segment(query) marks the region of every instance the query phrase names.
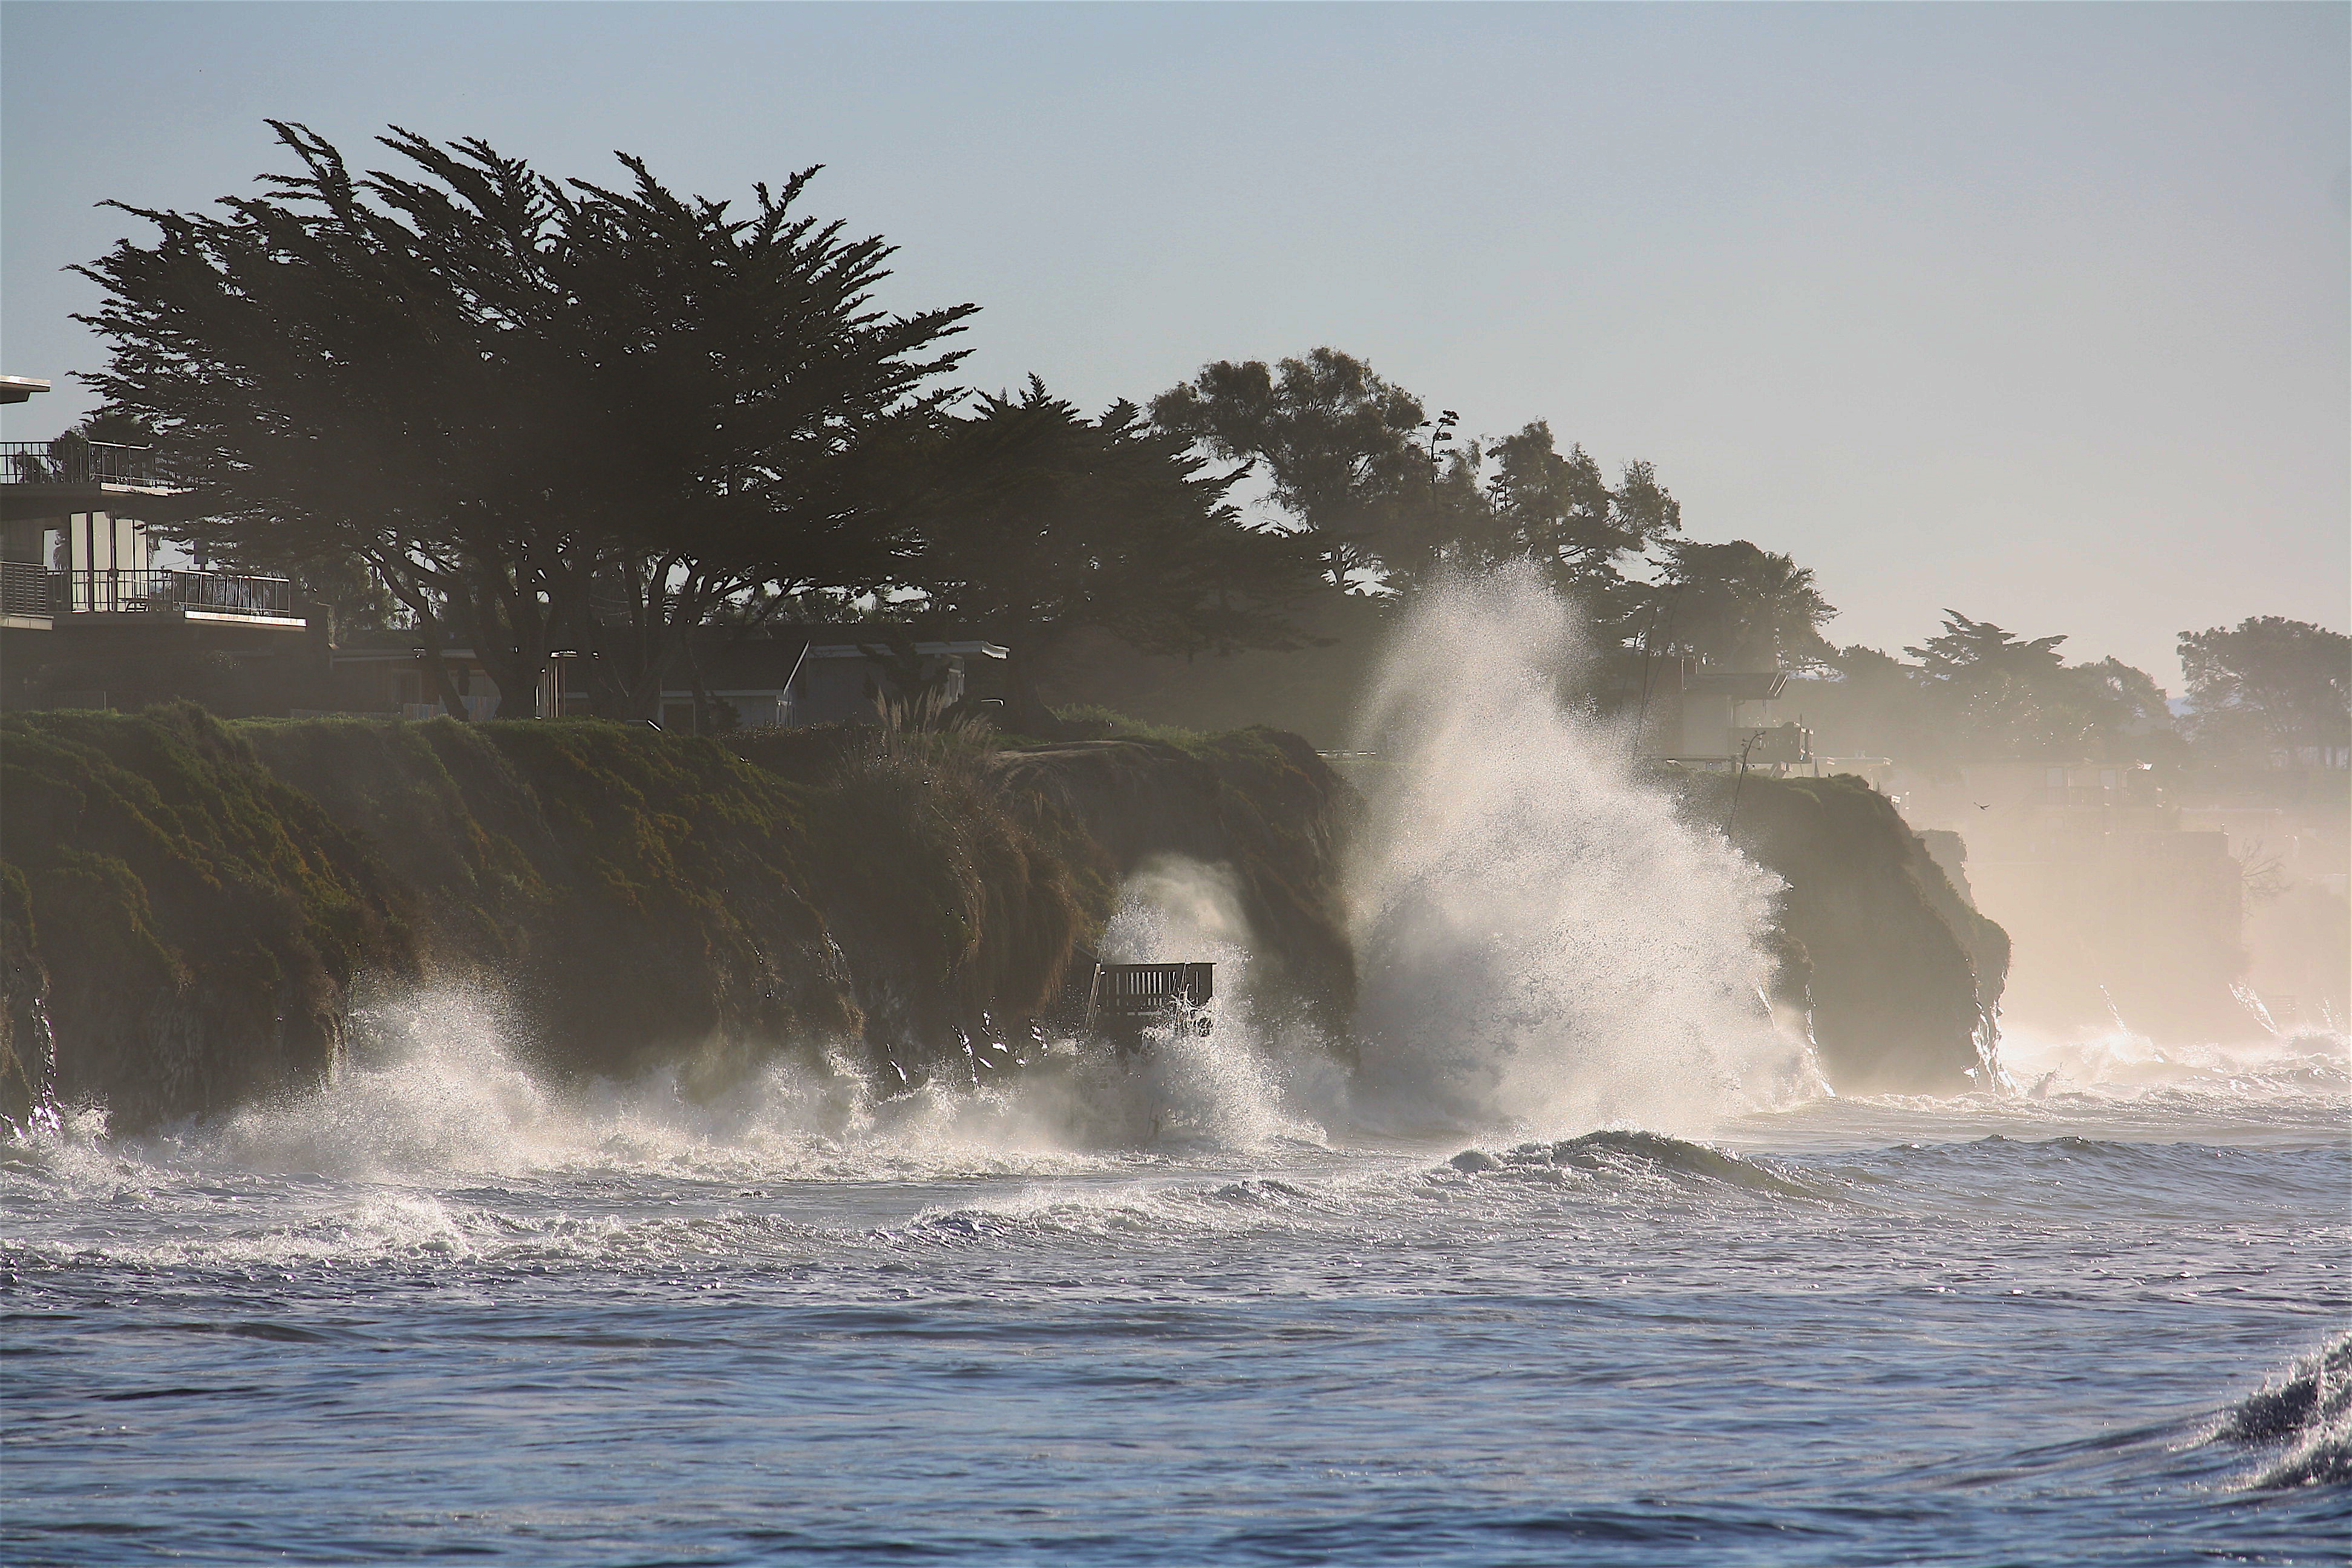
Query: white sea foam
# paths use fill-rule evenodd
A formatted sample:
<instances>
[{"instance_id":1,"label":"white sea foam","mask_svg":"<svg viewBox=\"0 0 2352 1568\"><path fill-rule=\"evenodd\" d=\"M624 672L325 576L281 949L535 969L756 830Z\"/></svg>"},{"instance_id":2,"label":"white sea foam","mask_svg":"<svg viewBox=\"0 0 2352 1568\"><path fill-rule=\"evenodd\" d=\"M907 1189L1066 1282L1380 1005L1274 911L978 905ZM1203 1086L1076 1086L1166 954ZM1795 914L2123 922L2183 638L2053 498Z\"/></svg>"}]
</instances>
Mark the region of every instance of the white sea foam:
<instances>
[{"instance_id":1,"label":"white sea foam","mask_svg":"<svg viewBox=\"0 0 2352 1568\"><path fill-rule=\"evenodd\" d=\"M2068 1093L2131 1097L2168 1090L2221 1090L2241 1095L2326 1093L2352 1088L2352 1044L2342 1035L2318 1030L2267 1035L2240 1041L2161 1044L2121 1026L2107 1029L2056 1033L2023 1028L2005 1029L2001 1046L2002 1063L2023 1094L2032 1099Z\"/></svg>"},{"instance_id":2,"label":"white sea foam","mask_svg":"<svg viewBox=\"0 0 2352 1568\"><path fill-rule=\"evenodd\" d=\"M1365 720L1366 744L1390 759L1396 775L1379 794L1349 875L1363 989L1364 1068L1356 1104L1366 1121L1399 1126L1517 1127L1550 1135L1623 1123L1696 1135L1730 1111L1802 1090L1811 1081L1802 1052L1758 1015L1769 967L1763 945L1775 879L1742 858L1721 835L1679 822L1662 795L1634 781L1626 735L1567 708L1559 693L1587 657L1570 610L1528 569L1513 569L1425 593L1397 637Z\"/></svg>"},{"instance_id":3,"label":"white sea foam","mask_svg":"<svg viewBox=\"0 0 2352 1568\"><path fill-rule=\"evenodd\" d=\"M1182 1034L1127 1059L1062 1047L1041 1068L972 1086L948 1076L891 1094L844 1061L788 1053L718 1087L669 1070L559 1087L533 1070L516 1039L513 1012L496 994L470 987L425 988L365 1008L354 1016L350 1051L329 1082L211 1121L180 1124L141 1138L112 1139L99 1110L9 1142L11 1167L89 1201L135 1197L160 1173L198 1169L291 1174L396 1184L551 1173L639 1173L732 1180L856 1181L1052 1174L1181 1148L1229 1151L1322 1142L1321 1128L1287 1110L1289 1085L1251 1036L1245 984L1220 1001L1220 1028L1211 1039ZM1130 908L1120 918L1131 932L1153 929L1151 910ZM1227 956L1237 977L1245 966L1238 948Z\"/></svg>"}]
</instances>

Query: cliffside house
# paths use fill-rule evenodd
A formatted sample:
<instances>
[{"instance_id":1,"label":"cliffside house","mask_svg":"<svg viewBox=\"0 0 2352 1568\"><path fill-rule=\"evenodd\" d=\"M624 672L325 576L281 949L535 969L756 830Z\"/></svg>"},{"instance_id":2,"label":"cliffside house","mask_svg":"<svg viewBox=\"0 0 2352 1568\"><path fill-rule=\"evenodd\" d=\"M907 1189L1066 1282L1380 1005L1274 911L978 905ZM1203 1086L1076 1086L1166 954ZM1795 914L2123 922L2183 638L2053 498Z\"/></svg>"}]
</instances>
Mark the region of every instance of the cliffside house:
<instances>
[{"instance_id":1,"label":"cliffside house","mask_svg":"<svg viewBox=\"0 0 2352 1568\"><path fill-rule=\"evenodd\" d=\"M1787 675L1780 670L1729 671L1688 656L1667 656L1640 661L1638 697L1642 755L1708 771L1731 771L1741 767L1779 774L1816 772L1810 731L1792 721L1774 722L1770 706L1784 691Z\"/></svg>"},{"instance_id":2,"label":"cliffside house","mask_svg":"<svg viewBox=\"0 0 2352 1568\"><path fill-rule=\"evenodd\" d=\"M148 508L178 492L146 447L89 441L70 432L50 440L0 442L0 660L10 667L12 689L44 666L79 660L111 661L194 651L238 656L273 654L301 639L310 626L285 578L213 572L162 560L143 518ZM14 403L47 388L33 378L7 377L0 390ZM73 694L102 707L103 693Z\"/></svg>"}]
</instances>

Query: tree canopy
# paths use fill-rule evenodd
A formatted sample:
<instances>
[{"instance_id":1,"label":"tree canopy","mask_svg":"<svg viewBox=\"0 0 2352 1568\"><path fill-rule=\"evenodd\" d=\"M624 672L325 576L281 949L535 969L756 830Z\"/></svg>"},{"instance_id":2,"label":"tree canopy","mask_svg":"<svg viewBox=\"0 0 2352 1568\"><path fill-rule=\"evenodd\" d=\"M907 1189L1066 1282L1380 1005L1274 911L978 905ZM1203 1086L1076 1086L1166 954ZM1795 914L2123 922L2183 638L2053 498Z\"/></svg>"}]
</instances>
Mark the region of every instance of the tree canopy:
<instances>
[{"instance_id":1,"label":"tree canopy","mask_svg":"<svg viewBox=\"0 0 2352 1568\"><path fill-rule=\"evenodd\" d=\"M1940 635L1906 651L1921 661L1914 674L1925 699L1928 755L1945 764L1965 760L2013 758L2055 762L2140 760L2162 747L2158 735L2176 747L2164 693L2148 675L2113 658L2070 667L2058 650L2065 635L2023 638L1989 621L1975 620L1948 608Z\"/></svg>"},{"instance_id":2,"label":"tree canopy","mask_svg":"<svg viewBox=\"0 0 2352 1568\"><path fill-rule=\"evenodd\" d=\"M1270 366L1260 361L1213 363L1190 381L1152 399L1150 416L1159 428L1200 445L1217 458L1265 468L1274 501L1312 536L1331 583L1343 587L1411 549L1408 526L1417 500L1425 503L1433 486L1433 458L1417 438L1427 422L1421 401L1376 374L1364 362L1327 346Z\"/></svg>"},{"instance_id":3,"label":"tree canopy","mask_svg":"<svg viewBox=\"0 0 2352 1568\"><path fill-rule=\"evenodd\" d=\"M225 201L221 216L130 209L162 230L152 246L126 241L84 271L108 291L87 322L114 340L110 369L94 381L116 408L147 421L189 489L180 531L223 559L293 569L358 560L413 616L429 649L470 645L499 684L503 711L529 713L548 652L566 643L591 653L591 689L615 716L649 711L688 631L743 595L887 580L898 556L891 520L856 479L867 434L947 395L920 389L961 357L939 346L976 306L887 316L871 303L891 248L795 211L814 167L757 192L751 210L671 192L632 157L625 190L550 179L477 140L439 146L401 130L378 140L407 170L353 175L336 148L299 125L272 122L301 172L265 176L265 195Z\"/></svg>"},{"instance_id":4,"label":"tree canopy","mask_svg":"<svg viewBox=\"0 0 2352 1568\"><path fill-rule=\"evenodd\" d=\"M1533 561L1555 585L1579 598L1607 640L1629 638L1648 601L1621 563L1661 543L1681 528L1680 507L1647 462L1628 462L1613 486L1581 446L1562 454L1546 420L1491 440L1460 440L1454 410L1429 418L1423 400L1376 374L1363 360L1327 346L1279 362L1215 362L1150 404L1153 423L1218 458L1264 472L1272 502L1316 545L1330 584L1345 590L1411 593L1449 570L1477 571L1517 561Z\"/></svg>"},{"instance_id":5,"label":"tree canopy","mask_svg":"<svg viewBox=\"0 0 2352 1568\"><path fill-rule=\"evenodd\" d=\"M1769 552L1745 540L1718 544L1677 539L1664 543L1665 572L1655 592L1666 646L1684 647L1733 669L1763 669L1813 667L1826 663L1833 651L1818 628L1838 613L1816 589L1812 571L1798 566L1790 556Z\"/></svg>"},{"instance_id":6,"label":"tree canopy","mask_svg":"<svg viewBox=\"0 0 2352 1568\"><path fill-rule=\"evenodd\" d=\"M1133 404L1121 401L1092 421L1034 378L1019 395L983 397L969 416L934 419L916 445L926 493L912 510L900 584L919 594L926 611L962 619L1017 625L1034 646L1086 626L1102 626L1144 652L1182 655L1294 646L1287 613L1317 586L1316 552L1297 536L1248 529L1224 497L1235 476L1210 474L1184 438L1151 427Z\"/></svg>"},{"instance_id":7,"label":"tree canopy","mask_svg":"<svg viewBox=\"0 0 2352 1568\"><path fill-rule=\"evenodd\" d=\"M652 714L699 637L844 608L1002 626L1033 649L1092 626L1150 654L1185 656L1298 646L1297 615L1318 595L1411 595L1451 573L1529 561L1585 607L1601 644L1694 652L1729 667L1823 669L1926 759L2133 755L2179 737L2156 681L2115 659L2069 666L2058 635L2027 638L1952 610L1908 663L1822 637L1835 613L1807 567L1750 542L1685 539L1680 505L1646 461L1605 468L1542 418L1478 439L1360 359L1328 346L1278 361L1215 361L1142 409L1122 400L1093 418L1039 383L977 400L946 383L971 304L892 315L875 303L892 247L803 211L812 167L739 205L675 193L630 155L614 184L552 179L477 139L440 144L395 128L378 141L390 167L361 173L304 126L271 122L295 167L199 214L124 207L157 229L81 268L105 293L86 321L111 340L104 415L59 441L151 440L187 489L161 524L215 562L290 573L352 618L408 617L448 710L463 713L439 655L464 646L490 669L508 715L532 713L547 658L562 648L597 656L574 668L606 715ZM2257 617L2180 637L2195 738L2215 751L2333 762L2352 740L2352 644L2312 624ZM1283 521L1252 527L1233 499L1253 473Z\"/></svg>"},{"instance_id":8,"label":"tree canopy","mask_svg":"<svg viewBox=\"0 0 2352 1568\"><path fill-rule=\"evenodd\" d=\"M2312 624L2273 616L2253 616L2231 627L2180 634L2179 644L2196 738L2223 751L2283 754L2293 763L2306 761L2308 752L2352 746L2352 637Z\"/></svg>"}]
</instances>

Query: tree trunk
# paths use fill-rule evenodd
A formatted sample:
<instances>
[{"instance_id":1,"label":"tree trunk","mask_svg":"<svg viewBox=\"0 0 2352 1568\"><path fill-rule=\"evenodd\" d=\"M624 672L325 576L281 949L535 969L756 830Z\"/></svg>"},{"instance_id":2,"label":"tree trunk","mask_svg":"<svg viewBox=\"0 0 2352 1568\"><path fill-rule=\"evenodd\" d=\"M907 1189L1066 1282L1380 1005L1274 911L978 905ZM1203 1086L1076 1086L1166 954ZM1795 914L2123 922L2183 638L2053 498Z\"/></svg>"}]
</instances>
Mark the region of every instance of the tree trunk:
<instances>
[{"instance_id":1,"label":"tree trunk","mask_svg":"<svg viewBox=\"0 0 2352 1568\"><path fill-rule=\"evenodd\" d=\"M468 586L465 608L475 655L499 690L499 717L508 719L538 719L540 686L548 664L547 618L534 590L510 583L503 571L488 570Z\"/></svg>"},{"instance_id":2,"label":"tree trunk","mask_svg":"<svg viewBox=\"0 0 2352 1568\"><path fill-rule=\"evenodd\" d=\"M418 634L425 647L421 660L425 678L436 699L451 717L461 723L471 719L450 679L445 660L447 640L443 621L435 610L431 598L420 585L388 569L383 562L363 556L394 596L416 617Z\"/></svg>"}]
</instances>

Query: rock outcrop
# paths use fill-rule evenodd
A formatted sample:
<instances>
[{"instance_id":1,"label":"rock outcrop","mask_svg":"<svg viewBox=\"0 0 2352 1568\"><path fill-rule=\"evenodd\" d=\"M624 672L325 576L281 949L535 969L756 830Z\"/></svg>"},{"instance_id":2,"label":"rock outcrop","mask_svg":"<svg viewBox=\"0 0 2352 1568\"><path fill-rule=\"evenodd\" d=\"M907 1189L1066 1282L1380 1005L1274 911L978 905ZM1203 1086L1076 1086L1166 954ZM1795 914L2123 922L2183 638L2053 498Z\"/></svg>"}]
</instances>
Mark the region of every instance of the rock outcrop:
<instances>
[{"instance_id":1,"label":"rock outcrop","mask_svg":"<svg viewBox=\"0 0 2352 1568\"><path fill-rule=\"evenodd\" d=\"M1888 800L1858 776L1824 779L1695 776L1681 782L1684 808L1693 818L1725 826L1739 848L1788 884L1777 906L1782 991L1810 999L1814 1037L1824 1074L1840 1092L1952 1092L1982 1084L1979 1034L1998 1005L2009 962L2009 939L2000 926L1976 911Z\"/></svg>"}]
</instances>

